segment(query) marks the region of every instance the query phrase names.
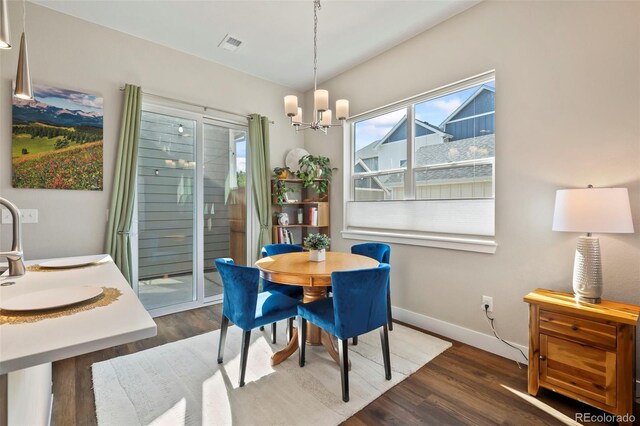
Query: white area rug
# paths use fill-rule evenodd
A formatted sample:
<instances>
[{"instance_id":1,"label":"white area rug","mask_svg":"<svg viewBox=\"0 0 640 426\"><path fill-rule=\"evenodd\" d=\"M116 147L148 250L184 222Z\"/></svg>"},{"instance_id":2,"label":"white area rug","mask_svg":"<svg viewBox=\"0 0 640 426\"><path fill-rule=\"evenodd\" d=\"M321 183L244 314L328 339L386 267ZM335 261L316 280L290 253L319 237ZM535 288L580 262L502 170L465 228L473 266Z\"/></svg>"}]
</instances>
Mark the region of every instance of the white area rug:
<instances>
[{"instance_id":1,"label":"white area rug","mask_svg":"<svg viewBox=\"0 0 640 426\"><path fill-rule=\"evenodd\" d=\"M451 346L451 343L399 325L389 332L391 353L392 381L385 381L380 339L377 331L361 336L357 346L349 345L349 357L352 363L350 374L350 403L342 402L339 366L334 362L322 347L307 346L306 363L304 368L298 367L298 352L279 365L271 368L270 359L273 352L281 349L285 342L285 322L278 323L278 345L271 345L268 331L253 330L244 388L238 388L240 339L242 331L234 326L229 328L225 349L224 364L218 365L216 361L219 330L92 365L98 425L221 425L225 424L248 425L336 425L348 418Z\"/></svg>"}]
</instances>

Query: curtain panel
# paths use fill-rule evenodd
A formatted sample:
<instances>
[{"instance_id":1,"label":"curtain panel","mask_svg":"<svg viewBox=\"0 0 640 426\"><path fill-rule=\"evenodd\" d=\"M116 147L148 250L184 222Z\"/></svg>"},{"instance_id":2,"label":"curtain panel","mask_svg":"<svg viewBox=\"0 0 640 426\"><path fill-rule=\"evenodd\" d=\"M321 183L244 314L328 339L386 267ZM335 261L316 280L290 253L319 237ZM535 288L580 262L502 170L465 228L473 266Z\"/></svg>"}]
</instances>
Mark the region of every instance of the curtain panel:
<instances>
[{"instance_id":1,"label":"curtain panel","mask_svg":"<svg viewBox=\"0 0 640 426\"><path fill-rule=\"evenodd\" d=\"M269 121L267 117L263 117L258 114L251 114L248 120L249 128L249 139L251 156L252 186L259 225L257 258L260 258L260 252L262 247L267 244L271 244L272 239L271 200L270 177L271 177L269 135Z\"/></svg>"},{"instance_id":2,"label":"curtain panel","mask_svg":"<svg viewBox=\"0 0 640 426\"><path fill-rule=\"evenodd\" d=\"M130 233L135 203L135 187L136 183L138 150L141 114L142 92L141 88L137 86L126 84L124 92L122 120L116 162L116 168L113 185L106 240L106 252L111 255L115 263L129 283L132 284L132 259Z\"/></svg>"}]
</instances>

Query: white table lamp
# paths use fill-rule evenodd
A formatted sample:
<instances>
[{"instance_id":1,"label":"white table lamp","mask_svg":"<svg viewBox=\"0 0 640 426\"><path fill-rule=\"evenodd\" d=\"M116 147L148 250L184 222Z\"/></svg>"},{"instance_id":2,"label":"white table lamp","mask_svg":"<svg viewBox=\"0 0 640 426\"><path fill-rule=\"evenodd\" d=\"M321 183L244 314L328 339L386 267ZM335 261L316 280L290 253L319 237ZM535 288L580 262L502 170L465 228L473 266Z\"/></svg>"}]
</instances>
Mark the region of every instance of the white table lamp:
<instances>
[{"instance_id":1,"label":"white table lamp","mask_svg":"<svg viewBox=\"0 0 640 426\"><path fill-rule=\"evenodd\" d=\"M573 276L573 290L579 300L591 303L600 303L603 288L601 259L599 241L598 237L593 237L591 233L634 233L634 231L627 188L593 188L590 184L588 189L571 189L557 190L556 196L552 230L556 231L575 232L584 232L588 234L579 238L575 256Z\"/></svg>"}]
</instances>

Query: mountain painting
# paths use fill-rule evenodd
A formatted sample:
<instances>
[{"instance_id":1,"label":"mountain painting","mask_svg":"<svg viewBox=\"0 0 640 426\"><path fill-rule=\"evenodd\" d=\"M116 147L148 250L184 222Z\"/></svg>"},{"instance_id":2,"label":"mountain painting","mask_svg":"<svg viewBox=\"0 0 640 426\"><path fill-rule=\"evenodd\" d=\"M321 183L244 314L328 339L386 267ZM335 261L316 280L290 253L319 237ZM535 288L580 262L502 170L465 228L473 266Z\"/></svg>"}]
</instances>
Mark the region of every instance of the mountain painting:
<instances>
[{"instance_id":1,"label":"mountain painting","mask_svg":"<svg viewBox=\"0 0 640 426\"><path fill-rule=\"evenodd\" d=\"M13 167L12 180L14 188L66 189L71 190L103 190L103 98L81 92L33 84L34 100L23 100L13 96L12 149L12 163Z\"/></svg>"}]
</instances>

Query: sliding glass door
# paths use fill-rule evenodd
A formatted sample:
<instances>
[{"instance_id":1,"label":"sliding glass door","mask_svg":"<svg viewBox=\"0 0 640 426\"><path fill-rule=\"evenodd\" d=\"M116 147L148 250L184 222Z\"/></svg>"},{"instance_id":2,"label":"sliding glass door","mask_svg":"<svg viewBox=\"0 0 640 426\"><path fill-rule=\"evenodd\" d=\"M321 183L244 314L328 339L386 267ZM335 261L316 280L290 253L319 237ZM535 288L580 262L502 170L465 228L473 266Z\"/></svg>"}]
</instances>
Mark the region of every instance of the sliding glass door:
<instances>
[{"instance_id":1,"label":"sliding glass door","mask_svg":"<svg viewBox=\"0 0 640 426\"><path fill-rule=\"evenodd\" d=\"M155 106L143 106L138 163L136 231L135 281L139 298L152 315L161 315L195 307L220 300L222 295L222 285L214 263L216 257L232 257L239 265L247 262L247 245L246 126L215 120L196 114Z\"/></svg>"},{"instance_id":2,"label":"sliding glass door","mask_svg":"<svg viewBox=\"0 0 640 426\"><path fill-rule=\"evenodd\" d=\"M203 218L202 237L204 256L203 270L204 276L204 295L206 300L214 299L222 294L222 285L214 263L215 259L221 257L232 257L237 264L246 264L247 245L246 166L246 128L215 121L206 120L204 124L203 165Z\"/></svg>"}]
</instances>

